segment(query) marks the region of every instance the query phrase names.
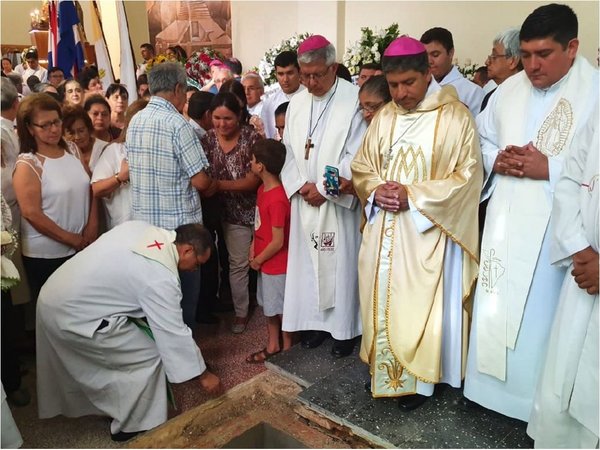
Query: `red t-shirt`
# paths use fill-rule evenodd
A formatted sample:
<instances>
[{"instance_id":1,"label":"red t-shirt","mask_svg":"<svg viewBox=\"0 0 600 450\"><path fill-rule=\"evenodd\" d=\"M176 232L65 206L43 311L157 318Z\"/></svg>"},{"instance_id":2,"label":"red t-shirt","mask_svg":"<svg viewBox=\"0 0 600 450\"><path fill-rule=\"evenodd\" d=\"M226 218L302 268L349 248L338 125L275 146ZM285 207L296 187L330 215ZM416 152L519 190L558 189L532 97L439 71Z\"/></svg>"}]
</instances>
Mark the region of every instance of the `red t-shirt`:
<instances>
[{"instance_id":1,"label":"red t-shirt","mask_svg":"<svg viewBox=\"0 0 600 450\"><path fill-rule=\"evenodd\" d=\"M263 263L261 267L261 272L272 275L285 274L287 269L288 246L290 227L290 203L287 197L283 186L276 187L268 191L264 191L264 184L258 188L257 197L255 224L254 249L254 255L257 256L265 249L272 239L272 227L280 227L284 228L284 245L279 251L268 260Z\"/></svg>"}]
</instances>

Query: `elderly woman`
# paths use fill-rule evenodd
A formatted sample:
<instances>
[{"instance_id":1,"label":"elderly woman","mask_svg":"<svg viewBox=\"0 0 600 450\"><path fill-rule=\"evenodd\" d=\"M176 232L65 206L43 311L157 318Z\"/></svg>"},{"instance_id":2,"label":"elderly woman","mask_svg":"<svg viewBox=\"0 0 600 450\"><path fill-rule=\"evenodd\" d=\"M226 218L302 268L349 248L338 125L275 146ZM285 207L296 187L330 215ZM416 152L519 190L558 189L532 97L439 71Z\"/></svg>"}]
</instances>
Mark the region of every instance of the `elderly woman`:
<instances>
[{"instance_id":1,"label":"elderly woman","mask_svg":"<svg viewBox=\"0 0 600 450\"><path fill-rule=\"evenodd\" d=\"M128 106L128 101L129 95L127 89L122 84L112 83L107 89L105 96L111 109L111 126L119 130L123 129L125 121L125 112Z\"/></svg>"},{"instance_id":2,"label":"elderly woman","mask_svg":"<svg viewBox=\"0 0 600 450\"><path fill-rule=\"evenodd\" d=\"M83 89L80 84L77 80L72 79L68 80L59 86L58 92L63 98L63 106L79 106L83 107L84 101L85 101Z\"/></svg>"},{"instance_id":3,"label":"elderly woman","mask_svg":"<svg viewBox=\"0 0 600 450\"><path fill-rule=\"evenodd\" d=\"M52 273L65 261L96 239L98 226L97 208L89 186L90 179L76 145L65 142L62 136L62 112L58 102L46 94L30 94L20 105L17 117L17 130L21 148L13 176L14 189L22 216L21 225L21 243L24 267L34 303L41 287Z\"/></svg>"},{"instance_id":4,"label":"elderly woman","mask_svg":"<svg viewBox=\"0 0 600 450\"><path fill-rule=\"evenodd\" d=\"M231 292L236 316L231 329L235 333L242 333L245 329L248 319L249 295L248 291L249 279L249 269L248 254L252 238L255 210L256 192L260 181L250 170L251 148L260 137L251 127L242 123L242 108L238 99L234 94L227 92L215 95L210 107L214 128L200 139L210 165L210 176L216 180L216 198L220 207L220 213L225 241L229 254Z\"/></svg>"},{"instance_id":5,"label":"elderly woman","mask_svg":"<svg viewBox=\"0 0 600 450\"><path fill-rule=\"evenodd\" d=\"M80 153L83 162L89 174L93 172L95 165L99 158L103 150L108 144L108 142L98 139L93 135L94 129L92 121L83 108L77 106L64 108L63 113L63 131L65 139L76 144Z\"/></svg>"},{"instance_id":6,"label":"elderly woman","mask_svg":"<svg viewBox=\"0 0 600 450\"><path fill-rule=\"evenodd\" d=\"M84 104L84 109L89 116L92 122L94 130L93 135L99 139L110 142L117 138L120 134L121 130L112 126L110 121L111 115L111 107L105 98L99 95L94 95L88 98L87 98Z\"/></svg>"},{"instance_id":7,"label":"elderly woman","mask_svg":"<svg viewBox=\"0 0 600 450\"><path fill-rule=\"evenodd\" d=\"M369 125L376 114L387 102L391 101L391 96L387 82L384 75L378 75L370 78L362 85L359 91L359 98L360 108L364 119Z\"/></svg>"},{"instance_id":8,"label":"elderly woman","mask_svg":"<svg viewBox=\"0 0 600 450\"><path fill-rule=\"evenodd\" d=\"M103 151L94 169L91 180L93 193L96 198L102 198L106 213L107 225L108 230L132 218L131 201L131 187L129 183L129 168L126 156L125 138L128 126L133 116L146 107L148 99L139 99L132 103L128 108L125 114L125 124L120 136Z\"/></svg>"}]
</instances>

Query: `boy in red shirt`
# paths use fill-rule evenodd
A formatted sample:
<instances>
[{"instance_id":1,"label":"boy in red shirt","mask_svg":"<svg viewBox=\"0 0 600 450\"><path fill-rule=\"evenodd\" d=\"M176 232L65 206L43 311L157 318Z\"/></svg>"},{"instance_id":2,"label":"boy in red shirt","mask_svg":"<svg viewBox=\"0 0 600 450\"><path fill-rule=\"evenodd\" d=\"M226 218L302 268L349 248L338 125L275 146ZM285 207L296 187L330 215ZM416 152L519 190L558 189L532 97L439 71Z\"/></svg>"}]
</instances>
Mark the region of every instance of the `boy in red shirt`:
<instances>
[{"instance_id":1,"label":"boy in red shirt","mask_svg":"<svg viewBox=\"0 0 600 450\"><path fill-rule=\"evenodd\" d=\"M250 268L259 271L257 286L257 298L267 319L268 339L267 346L261 350L250 355L245 360L249 363L261 363L281 350L280 336L282 336L283 351L292 347L292 333L281 331L287 262L290 224L290 204L279 177L286 155L286 147L281 143L272 139L265 139L257 142L252 149L251 171L262 180L262 185L258 187L254 238L249 251Z\"/></svg>"}]
</instances>

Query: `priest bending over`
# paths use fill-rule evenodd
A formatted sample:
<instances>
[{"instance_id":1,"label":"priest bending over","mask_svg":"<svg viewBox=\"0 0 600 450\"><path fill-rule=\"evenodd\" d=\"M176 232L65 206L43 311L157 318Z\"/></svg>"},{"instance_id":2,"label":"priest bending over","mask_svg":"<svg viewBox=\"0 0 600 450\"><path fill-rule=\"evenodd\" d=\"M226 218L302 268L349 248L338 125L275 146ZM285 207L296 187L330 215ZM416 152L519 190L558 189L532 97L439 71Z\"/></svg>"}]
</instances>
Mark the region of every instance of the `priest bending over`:
<instances>
[{"instance_id":1,"label":"priest bending over","mask_svg":"<svg viewBox=\"0 0 600 450\"><path fill-rule=\"evenodd\" d=\"M145 430L158 426L167 420L167 382L178 383L197 378L200 387L210 393L219 388L219 379L209 371L188 327L184 324L180 304L182 296L178 270L195 270L210 257L212 239L209 232L197 224L182 225L174 231L168 231L140 221L130 221L122 224L100 237L97 241L62 265L46 282L39 295L37 313L37 387L40 418L50 418L60 414L71 417L95 414L112 417L111 436L116 441L126 440Z\"/></svg>"}]
</instances>

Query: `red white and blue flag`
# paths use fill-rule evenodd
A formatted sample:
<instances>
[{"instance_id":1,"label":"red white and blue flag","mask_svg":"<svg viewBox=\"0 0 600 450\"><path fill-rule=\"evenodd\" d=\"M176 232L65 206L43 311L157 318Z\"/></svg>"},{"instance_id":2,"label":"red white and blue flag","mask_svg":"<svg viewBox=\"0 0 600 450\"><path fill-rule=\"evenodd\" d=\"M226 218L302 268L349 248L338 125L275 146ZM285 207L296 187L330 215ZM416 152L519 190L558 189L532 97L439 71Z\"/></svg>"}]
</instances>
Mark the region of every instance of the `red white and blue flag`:
<instances>
[{"instance_id":1,"label":"red white and blue flag","mask_svg":"<svg viewBox=\"0 0 600 450\"><path fill-rule=\"evenodd\" d=\"M50 23L48 58L48 67L60 67L65 74L66 78L69 78L69 73L72 77L76 77L84 65L84 54L78 26L79 20L74 2L70 0L49 1Z\"/></svg>"}]
</instances>

